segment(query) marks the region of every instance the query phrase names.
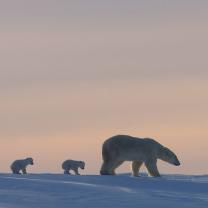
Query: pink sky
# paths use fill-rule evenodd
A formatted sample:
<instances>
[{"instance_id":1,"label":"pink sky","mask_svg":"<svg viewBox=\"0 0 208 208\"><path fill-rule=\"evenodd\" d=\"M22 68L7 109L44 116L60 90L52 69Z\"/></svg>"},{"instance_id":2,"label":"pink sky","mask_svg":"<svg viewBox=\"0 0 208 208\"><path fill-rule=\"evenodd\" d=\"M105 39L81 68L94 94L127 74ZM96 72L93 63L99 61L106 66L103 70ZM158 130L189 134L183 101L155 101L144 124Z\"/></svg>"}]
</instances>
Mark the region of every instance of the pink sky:
<instances>
[{"instance_id":1,"label":"pink sky","mask_svg":"<svg viewBox=\"0 0 208 208\"><path fill-rule=\"evenodd\" d=\"M177 168L161 162L160 166L161 172L199 174L206 174L208 170L207 162L208 154L208 113L207 109L208 103L208 66L207 57L208 39L208 16L207 12L208 4L204 1L162 1L103 1L61 1L34 1L6 1L0 5L0 67L0 138L1 142L0 153L0 172L8 172L10 163L15 159L33 156L37 164L29 170L35 172L61 172L60 163L67 158L87 161L86 173L98 173L101 163L101 146L103 141L112 135L121 134L127 134L140 137L153 137L176 152L182 162L182 166ZM128 163L119 169L121 172L129 170Z\"/></svg>"}]
</instances>

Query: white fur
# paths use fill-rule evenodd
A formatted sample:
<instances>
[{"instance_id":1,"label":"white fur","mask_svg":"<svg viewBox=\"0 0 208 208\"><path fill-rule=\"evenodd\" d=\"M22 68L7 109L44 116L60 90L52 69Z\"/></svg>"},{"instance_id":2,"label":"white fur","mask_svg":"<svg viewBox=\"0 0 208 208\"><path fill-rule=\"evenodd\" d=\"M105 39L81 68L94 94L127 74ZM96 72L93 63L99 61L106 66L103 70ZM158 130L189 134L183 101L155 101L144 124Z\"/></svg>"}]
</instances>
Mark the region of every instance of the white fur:
<instances>
[{"instance_id":1,"label":"white fur","mask_svg":"<svg viewBox=\"0 0 208 208\"><path fill-rule=\"evenodd\" d=\"M170 150L154 140L149 138L145 138L143 139L129 136L125 135L119 135L113 137L109 139L104 142L102 151L103 159L103 164L100 171L101 175L115 175L115 169L119 167L124 161L132 161L132 168L133 176L138 176L141 165L144 163L150 175L156 177L160 176L159 172L157 168L157 160L160 159L176 166L181 165L176 155Z\"/></svg>"},{"instance_id":2,"label":"white fur","mask_svg":"<svg viewBox=\"0 0 208 208\"><path fill-rule=\"evenodd\" d=\"M64 161L62 165L62 169L64 170L64 174L70 174L70 170L73 170L76 175L80 175L78 171L79 168L84 169L85 167L85 162L81 161L69 160L65 160L67 161Z\"/></svg>"},{"instance_id":3,"label":"white fur","mask_svg":"<svg viewBox=\"0 0 208 208\"><path fill-rule=\"evenodd\" d=\"M25 158L27 159L23 159L14 161L11 165L11 169L14 174L20 174L20 172L21 170L23 174L27 174L26 167L29 165L33 165L33 159L31 158Z\"/></svg>"}]
</instances>

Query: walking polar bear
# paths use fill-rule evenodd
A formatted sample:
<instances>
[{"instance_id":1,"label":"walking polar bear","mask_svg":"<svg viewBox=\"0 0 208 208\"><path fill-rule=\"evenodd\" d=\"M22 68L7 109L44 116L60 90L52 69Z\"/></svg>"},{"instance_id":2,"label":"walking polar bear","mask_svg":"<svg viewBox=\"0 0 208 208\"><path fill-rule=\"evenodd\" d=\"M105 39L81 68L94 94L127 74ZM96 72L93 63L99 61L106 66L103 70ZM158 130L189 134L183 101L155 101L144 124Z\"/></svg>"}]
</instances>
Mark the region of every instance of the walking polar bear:
<instances>
[{"instance_id":1,"label":"walking polar bear","mask_svg":"<svg viewBox=\"0 0 208 208\"><path fill-rule=\"evenodd\" d=\"M21 170L23 174L27 174L26 167L29 165L33 165L34 163L32 158L25 158L27 159L23 159L14 161L11 165L11 169L14 175L15 174L20 174L20 172Z\"/></svg>"},{"instance_id":2,"label":"walking polar bear","mask_svg":"<svg viewBox=\"0 0 208 208\"><path fill-rule=\"evenodd\" d=\"M67 161L64 161L62 165L62 169L64 170L64 174L70 174L70 170L73 170L76 175L80 175L78 171L79 168L84 169L85 167L85 162L81 161L69 160L65 160Z\"/></svg>"},{"instance_id":3,"label":"walking polar bear","mask_svg":"<svg viewBox=\"0 0 208 208\"><path fill-rule=\"evenodd\" d=\"M139 170L143 163L144 163L150 175L154 177L159 177L160 174L157 168L157 158L176 166L181 165L176 155L169 149L152 139L148 138L144 138L144 139L133 137L126 135L118 135L113 137L112 137L104 142L102 150L103 162L100 172L101 175L115 175L115 169L119 167L124 161L132 161L132 173L135 177L139 176Z\"/></svg>"}]
</instances>

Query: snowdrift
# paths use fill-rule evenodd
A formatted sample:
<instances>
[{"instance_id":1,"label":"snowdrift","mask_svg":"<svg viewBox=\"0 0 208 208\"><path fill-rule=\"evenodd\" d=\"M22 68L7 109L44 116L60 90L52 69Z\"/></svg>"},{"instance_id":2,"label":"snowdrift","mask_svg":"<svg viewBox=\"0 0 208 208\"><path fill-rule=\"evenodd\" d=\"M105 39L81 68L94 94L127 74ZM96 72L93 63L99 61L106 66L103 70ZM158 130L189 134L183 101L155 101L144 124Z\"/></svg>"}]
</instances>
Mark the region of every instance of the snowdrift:
<instances>
[{"instance_id":1,"label":"snowdrift","mask_svg":"<svg viewBox=\"0 0 208 208\"><path fill-rule=\"evenodd\" d=\"M75 208L87 207L92 208L131 208L135 207L147 208L151 207L168 208L208 208L208 175L200 176L170 175L165 175L161 178L151 178L144 175L138 178L131 177L129 174L125 174L114 176L99 176L95 175L77 176L72 176L56 174L36 174L22 175L0 174L0 208L64 208L68 207Z\"/></svg>"}]
</instances>

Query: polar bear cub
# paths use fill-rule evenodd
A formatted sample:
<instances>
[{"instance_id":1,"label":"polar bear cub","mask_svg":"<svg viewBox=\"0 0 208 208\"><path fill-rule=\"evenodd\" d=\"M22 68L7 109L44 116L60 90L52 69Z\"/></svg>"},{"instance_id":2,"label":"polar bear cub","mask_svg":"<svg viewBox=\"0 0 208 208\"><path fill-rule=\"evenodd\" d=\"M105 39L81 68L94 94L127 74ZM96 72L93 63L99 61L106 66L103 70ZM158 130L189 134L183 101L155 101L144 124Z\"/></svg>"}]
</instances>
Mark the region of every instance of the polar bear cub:
<instances>
[{"instance_id":1,"label":"polar bear cub","mask_svg":"<svg viewBox=\"0 0 208 208\"><path fill-rule=\"evenodd\" d=\"M67 161L64 161L62 165L62 169L64 170L64 174L70 174L70 170L73 170L76 175L80 175L78 171L79 168L84 169L85 167L85 162L81 161L69 160L65 160Z\"/></svg>"},{"instance_id":2,"label":"polar bear cub","mask_svg":"<svg viewBox=\"0 0 208 208\"><path fill-rule=\"evenodd\" d=\"M20 174L20 172L21 170L23 174L27 174L26 168L28 165L32 165L34 164L33 159L29 157L29 158L18 160L14 161L11 165L11 169L14 175L15 174Z\"/></svg>"},{"instance_id":3,"label":"polar bear cub","mask_svg":"<svg viewBox=\"0 0 208 208\"><path fill-rule=\"evenodd\" d=\"M113 137L112 137L104 142L102 150L103 162L100 172L101 175L115 175L115 169L119 167L123 162L128 161L132 161L132 172L133 176L139 176L139 170L143 163L144 163L150 175L156 177L160 176L157 166L157 160L160 159L173 165L177 166L181 165L176 155L169 149L165 147L156 141L150 138L139 138L126 135L118 135Z\"/></svg>"}]
</instances>

